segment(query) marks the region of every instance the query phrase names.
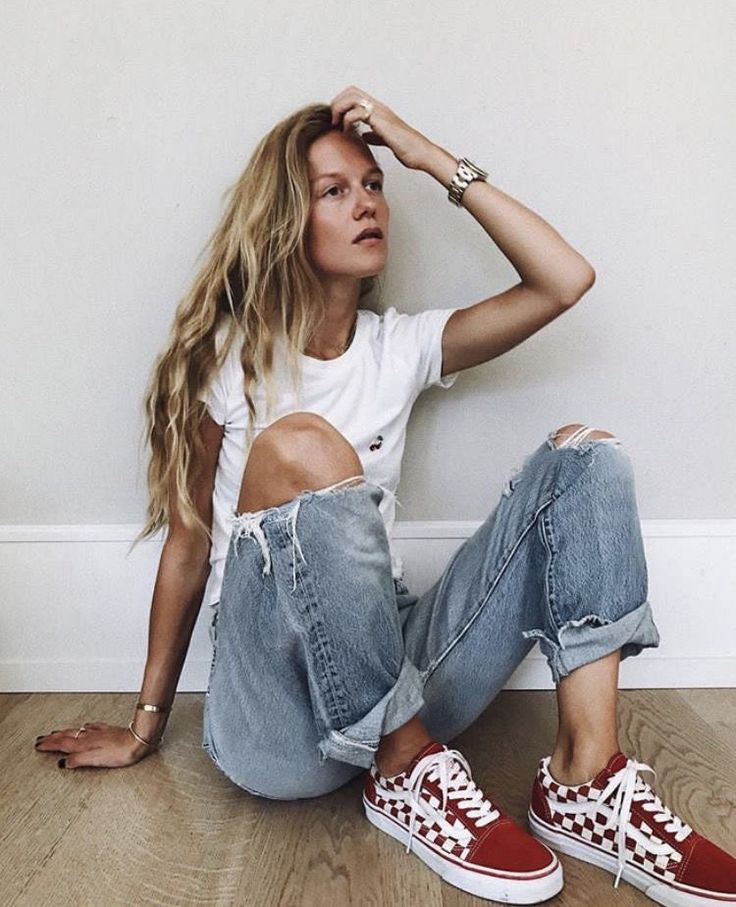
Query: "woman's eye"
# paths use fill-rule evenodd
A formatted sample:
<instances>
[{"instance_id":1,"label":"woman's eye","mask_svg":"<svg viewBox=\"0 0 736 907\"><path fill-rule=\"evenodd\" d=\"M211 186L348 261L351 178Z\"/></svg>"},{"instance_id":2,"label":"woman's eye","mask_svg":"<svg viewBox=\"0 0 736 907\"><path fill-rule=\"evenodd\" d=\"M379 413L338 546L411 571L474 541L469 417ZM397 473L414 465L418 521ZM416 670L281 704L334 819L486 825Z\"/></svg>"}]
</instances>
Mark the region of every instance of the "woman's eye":
<instances>
[{"instance_id":1,"label":"woman's eye","mask_svg":"<svg viewBox=\"0 0 736 907\"><path fill-rule=\"evenodd\" d=\"M378 186L378 191L382 191L382 182L379 180L372 180L368 185ZM333 190L339 190L339 186L334 185L329 188L322 194L326 196L333 192ZM331 197L335 197L334 195Z\"/></svg>"}]
</instances>

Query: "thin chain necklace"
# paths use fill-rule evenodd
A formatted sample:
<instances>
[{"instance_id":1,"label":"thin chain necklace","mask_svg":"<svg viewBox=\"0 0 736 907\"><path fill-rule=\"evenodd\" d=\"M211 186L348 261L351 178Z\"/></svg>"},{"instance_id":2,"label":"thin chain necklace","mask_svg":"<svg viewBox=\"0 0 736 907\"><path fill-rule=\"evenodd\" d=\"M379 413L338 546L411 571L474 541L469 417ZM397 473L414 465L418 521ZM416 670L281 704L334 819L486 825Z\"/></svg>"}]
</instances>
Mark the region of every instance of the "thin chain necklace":
<instances>
[{"instance_id":1,"label":"thin chain necklace","mask_svg":"<svg viewBox=\"0 0 736 907\"><path fill-rule=\"evenodd\" d=\"M339 350L338 357L344 353L350 345L354 337L356 329L358 316L356 311L355 318L349 335L346 341ZM321 356L315 357L325 361L329 361L329 359L325 360L325 357ZM306 346L305 353L310 349Z\"/></svg>"}]
</instances>

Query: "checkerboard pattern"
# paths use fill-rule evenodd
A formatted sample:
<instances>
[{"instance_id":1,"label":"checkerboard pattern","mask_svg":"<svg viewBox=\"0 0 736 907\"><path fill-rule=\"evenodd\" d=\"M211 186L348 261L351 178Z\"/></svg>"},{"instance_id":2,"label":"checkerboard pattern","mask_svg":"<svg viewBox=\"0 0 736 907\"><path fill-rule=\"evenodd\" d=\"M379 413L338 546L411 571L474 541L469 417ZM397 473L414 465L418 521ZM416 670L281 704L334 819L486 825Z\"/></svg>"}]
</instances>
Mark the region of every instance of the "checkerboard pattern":
<instances>
[{"instance_id":1,"label":"checkerboard pattern","mask_svg":"<svg viewBox=\"0 0 736 907\"><path fill-rule=\"evenodd\" d=\"M604 827L611 814L610 804L599 800L603 791L591 782L575 786L560 784L548 772L549 756L540 761L537 777L544 790L554 825L613 855L617 855L617 842L618 818L609 829ZM665 843L640 816L632 812L628 820L625 841L626 861L658 878L670 882L675 880L678 867L683 855L670 844L668 853L656 855L647 850L638 839L628 833L630 829L636 829L656 846ZM590 803L590 809L584 812L571 813L564 810L567 804L585 804ZM641 790L648 786L641 782Z\"/></svg>"},{"instance_id":2,"label":"checkerboard pattern","mask_svg":"<svg viewBox=\"0 0 736 907\"><path fill-rule=\"evenodd\" d=\"M409 830L412 811L409 799L409 776L407 771L389 778L379 774L374 764L369 771L375 786L371 801L373 805L402 824ZM444 812L443 817L447 823L457 834L457 838L447 836L438 823L426 819L421 813L417 813L414 825L414 834L446 852L452 854L462 860L466 860L476 839L469 828L449 812ZM426 782L419 795L420 802L434 810L441 811L442 801L427 787Z\"/></svg>"}]
</instances>

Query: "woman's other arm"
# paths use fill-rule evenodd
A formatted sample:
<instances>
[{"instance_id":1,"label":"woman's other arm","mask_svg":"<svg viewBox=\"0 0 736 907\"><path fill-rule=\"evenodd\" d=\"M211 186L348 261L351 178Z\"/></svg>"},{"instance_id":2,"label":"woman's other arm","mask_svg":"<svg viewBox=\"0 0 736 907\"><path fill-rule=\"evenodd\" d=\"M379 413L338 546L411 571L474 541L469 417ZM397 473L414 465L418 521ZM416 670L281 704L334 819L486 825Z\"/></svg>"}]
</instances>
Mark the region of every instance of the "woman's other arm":
<instances>
[{"instance_id":1,"label":"woman's other arm","mask_svg":"<svg viewBox=\"0 0 736 907\"><path fill-rule=\"evenodd\" d=\"M508 290L455 311L445 323L442 339L443 376L489 361L522 342L570 308L592 287L596 276L592 265L538 214L485 180L474 180L465 189L460 203L478 222L519 273L520 282ZM388 146L404 166L431 174L447 191L460 160L401 119L389 107L354 85L349 85L331 101L333 124L340 122L343 131L355 128L360 120L371 128L360 136L367 144Z\"/></svg>"},{"instance_id":2,"label":"woman's other arm","mask_svg":"<svg viewBox=\"0 0 736 907\"><path fill-rule=\"evenodd\" d=\"M486 180L474 180L469 184L462 197L462 205L477 221L514 267L523 283L566 305L573 305L595 281L595 272L589 262L560 235L557 230L531 209ZM449 185L458 166L458 159L437 144L429 143L417 168L431 175L446 189Z\"/></svg>"},{"instance_id":3,"label":"woman's other arm","mask_svg":"<svg viewBox=\"0 0 736 907\"><path fill-rule=\"evenodd\" d=\"M170 515L169 530L162 549L150 610L147 657L139 700L144 703L167 706L172 704L200 607L209 571L209 542L183 525L176 508L174 495L170 491ZM86 723L87 730L75 738L78 728L70 728L46 735L36 747L39 751L68 753L65 767L94 766L120 767L138 762L154 750L136 740L128 728L98 722ZM204 445L204 456L196 466L193 487L193 502L206 525L212 526L212 496L220 448L224 429L206 414L200 432ZM156 713L133 709L133 727L144 740L158 741L163 731L170 713Z\"/></svg>"},{"instance_id":4,"label":"woman's other arm","mask_svg":"<svg viewBox=\"0 0 736 907\"><path fill-rule=\"evenodd\" d=\"M514 348L569 309L593 286L596 276L592 265L560 235L558 231L536 213L488 181L474 179L463 192L462 205L478 222L518 272L521 281L509 289L454 312L445 326L442 339L443 355L442 375L465 369L491 360ZM443 148L433 144L428 146L417 167L433 176L446 190L458 166L458 160Z\"/></svg>"},{"instance_id":5,"label":"woman's other arm","mask_svg":"<svg viewBox=\"0 0 736 907\"><path fill-rule=\"evenodd\" d=\"M183 524L178 514L172 489L170 495L170 521L168 534L164 543L154 589L149 621L148 651L140 695L140 702L165 706L172 704L200 608L209 570L209 543ZM203 461L197 465L193 488L193 500L200 517L207 526L212 527L212 497L217 466L224 429L206 414L202 424L201 435L205 450ZM146 739L158 739L169 716L137 710L134 725L136 732Z\"/></svg>"}]
</instances>

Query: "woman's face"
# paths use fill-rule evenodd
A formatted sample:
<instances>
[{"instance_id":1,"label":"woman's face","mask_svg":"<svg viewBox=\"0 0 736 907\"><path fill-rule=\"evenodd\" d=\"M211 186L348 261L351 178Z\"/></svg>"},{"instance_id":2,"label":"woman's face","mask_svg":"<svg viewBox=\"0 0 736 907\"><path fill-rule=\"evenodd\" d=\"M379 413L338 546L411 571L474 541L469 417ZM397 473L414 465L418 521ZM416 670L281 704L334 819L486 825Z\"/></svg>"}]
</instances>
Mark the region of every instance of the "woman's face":
<instances>
[{"instance_id":1,"label":"woman's face","mask_svg":"<svg viewBox=\"0 0 736 907\"><path fill-rule=\"evenodd\" d=\"M310 147L308 160L311 195L310 214L306 237L307 251L316 270L331 277L346 276L359 278L376 275L382 271L387 261L389 208L383 193L383 173L359 136L346 135L335 130L319 137ZM378 228L383 236L379 241L355 242L356 237L366 228Z\"/></svg>"}]
</instances>

